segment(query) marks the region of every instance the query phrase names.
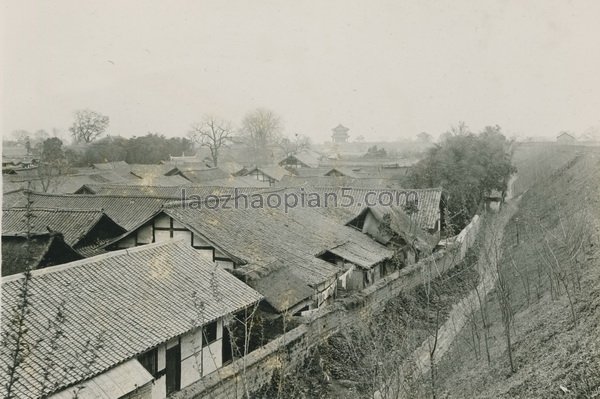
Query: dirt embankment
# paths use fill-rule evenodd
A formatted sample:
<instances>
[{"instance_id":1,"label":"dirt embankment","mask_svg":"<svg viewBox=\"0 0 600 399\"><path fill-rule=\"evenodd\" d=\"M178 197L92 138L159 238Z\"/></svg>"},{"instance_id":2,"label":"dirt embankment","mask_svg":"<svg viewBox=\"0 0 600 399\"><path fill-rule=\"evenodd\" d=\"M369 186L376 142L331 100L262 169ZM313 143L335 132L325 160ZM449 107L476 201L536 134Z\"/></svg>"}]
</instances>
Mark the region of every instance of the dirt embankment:
<instances>
[{"instance_id":1,"label":"dirt embankment","mask_svg":"<svg viewBox=\"0 0 600 399\"><path fill-rule=\"evenodd\" d=\"M442 357L447 353L455 339L463 328L472 318L473 309L479 308L481 300L485 298L494 287L497 279L497 267L495 263L502 254L499 252L493 256L487 256L494 252L495 248L500 248L503 238L504 229L509 220L516 211L520 198L508 200L497 215L488 215L484 221L477 244L473 250L478 252L478 259L475 266L479 277L479 283L463 298L453 305L444 324L440 326L436 335L428 337L426 341L412 354L417 367L415 371L417 378L431 372L432 363L437 364ZM435 351L432 351L432 343L435 343Z\"/></svg>"},{"instance_id":2,"label":"dirt embankment","mask_svg":"<svg viewBox=\"0 0 600 399\"><path fill-rule=\"evenodd\" d=\"M492 291L486 300L487 329L481 324L465 326L457 336L448 352L437 366L437 397L466 398L551 398L555 397L600 398L600 152L587 150L546 174L547 178L532 181L522 198L519 209L505 228L500 261L509 289L512 320L510 326L513 367L511 371L498 288ZM490 362L481 343L472 337L484 334L488 335Z\"/></svg>"}]
</instances>

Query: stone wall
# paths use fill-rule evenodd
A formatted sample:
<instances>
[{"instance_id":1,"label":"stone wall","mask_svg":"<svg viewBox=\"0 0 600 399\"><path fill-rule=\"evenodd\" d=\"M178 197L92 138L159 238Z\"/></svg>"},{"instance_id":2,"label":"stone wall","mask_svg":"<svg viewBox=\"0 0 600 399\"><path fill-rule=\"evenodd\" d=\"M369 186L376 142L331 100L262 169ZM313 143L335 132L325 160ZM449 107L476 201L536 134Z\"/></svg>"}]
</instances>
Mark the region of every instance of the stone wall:
<instances>
[{"instance_id":1,"label":"stone wall","mask_svg":"<svg viewBox=\"0 0 600 399\"><path fill-rule=\"evenodd\" d=\"M292 371L302 363L311 348L347 326L355 324L370 317L373 313L382 309L389 300L420 285L429 278L434 278L463 261L467 250L474 243L479 230L480 218L476 215L471 222L457 237L450 247L406 268L395 272L378 281L373 285L348 297L338 299L333 305L318 309L308 316L299 318L304 323L244 357L220 369L214 373L170 396L174 398L243 398L246 392L251 393L256 391L271 380L274 371L283 368L287 371Z\"/></svg>"}]
</instances>

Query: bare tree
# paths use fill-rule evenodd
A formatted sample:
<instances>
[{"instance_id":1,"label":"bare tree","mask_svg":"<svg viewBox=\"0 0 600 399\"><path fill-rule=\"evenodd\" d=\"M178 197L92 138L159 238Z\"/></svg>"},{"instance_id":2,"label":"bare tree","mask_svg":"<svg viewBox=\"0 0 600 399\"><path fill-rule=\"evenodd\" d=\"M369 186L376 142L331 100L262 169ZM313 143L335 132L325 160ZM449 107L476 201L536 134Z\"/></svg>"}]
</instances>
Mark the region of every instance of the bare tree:
<instances>
[{"instance_id":1,"label":"bare tree","mask_svg":"<svg viewBox=\"0 0 600 399\"><path fill-rule=\"evenodd\" d=\"M190 139L195 143L203 147L207 147L210 151L214 167L218 166L218 159L221 148L226 146L232 135L233 131L231 124L227 121L212 115L205 115L201 122L193 124L189 133Z\"/></svg>"},{"instance_id":2,"label":"bare tree","mask_svg":"<svg viewBox=\"0 0 600 399\"><path fill-rule=\"evenodd\" d=\"M37 172L43 192L48 192L52 185L57 185L68 169L68 165L62 146L62 141L55 137L45 140L40 146L41 158L37 170Z\"/></svg>"},{"instance_id":3,"label":"bare tree","mask_svg":"<svg viewBox=\"0 0 600 399\"><path fill-rule=\"evenodd\" d=\"M310 139L306 136L298 134L295 134L292 138L284 137L279 140L278 145L282 150L286 156L294 154L310 148L311 144Z\"/></svg>"},{"instance_id":4,"label":"bare tree","mask_svg":"<svg viewBox=\"0 0 600 399\"><path fill-rule=\"evenodd\" d=\"M493 272L496 282L496 295L500 309L504 335L506 340L507 352L511 373L515 372L516 368L513 356L512 339L512 330L514 326L514 310L512 300L513 288L507 271L503 264L502 253L502 243L501 236L495 231L491 230L491 240L484 250L488 269Z\"/></svg>"},{"instance_id":5,"label":"bare tree","mask_svg":"<svg viewBox=\"0 0 600 399\"><path fill-rule=\"evenodd\" d=\"M75 111L74 117L75 115L75 120L69 129L75 141L89 143L91 142L104 133L109 124L109 117L88 109Z\"/></svg>"},{"instance_id":6,"label":"bare tree","mask_svg":"<svg viewBox=\"0 0 600 399\"><path fill-rule=\"evenodd\" d=\"M241 133L248 141L250 147L254 154L257 165L268 161L268 147L277 142L280 136L282 129L282 123L280 117L276 115L273 111L263 108L258 108L245 116L242 122Z\"/></svg>"}]
</instances>

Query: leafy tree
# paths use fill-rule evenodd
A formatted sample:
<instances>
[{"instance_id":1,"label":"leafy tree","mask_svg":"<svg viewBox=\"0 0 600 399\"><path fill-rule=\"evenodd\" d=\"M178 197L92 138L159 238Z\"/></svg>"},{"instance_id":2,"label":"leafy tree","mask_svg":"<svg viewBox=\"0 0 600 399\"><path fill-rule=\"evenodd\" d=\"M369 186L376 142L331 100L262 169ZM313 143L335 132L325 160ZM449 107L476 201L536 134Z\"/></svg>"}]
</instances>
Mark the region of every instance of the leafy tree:
<instances>
[{"instance_id":1,"label":"leafy tree","mask_svg":"<svg viewBox=\"0 0 600 399\"><path fill-rule=\"evenodd\" d=\"M247 139L250 148L254 155L257 164L265 163L268 159L268 151L269 147L278 141L282 130L282 123L280 118L273 111L263 108L258 108L245 116L242 122L241 135Z\"/></svg>"},{"instance_id":2,"label":"leafy tree","mask_svg":"<svg viewBox=\"0 0 600 399\"><path fill-rule=\"evenodd\" d=\"M104 133L109 124L109 117L93 111L86 109L84 110L79 110L75 112L75 120L73 124L69 129L76 142L90 143Z\"/></svg>"},{"instance_id":3,"label":"leafy tree","mask_svg":"<svg viewBox=\"0 0 600 399\"><path fill-rule=\"evenodd\" d=\"M140 164L156 164L164 160L168 160L170 155L179 154L191 150L192 144L190 140L186 138L165 138L165 136L155 133L150 133L145 136L137 137L128 140L126 147L126 156L125 161L131 164L139 163Z\"/></svg>"},{"instance_id":4,"label":"leafy tree","mask_svg":"<svg viewBox=\"0 0 600 399\"><path fill-rule=\"evenodd\" d=\"M494 190L505 192L511 174L517 171L511 162L510 143L503 135L499 126L487 127L478 135L469 132L465 124L461 122L458 127L451 129L440 144L428 150L425 157L412 168L409 178L410 183L417 188L442 187L447 191L449 219L446 221L457 231L467 225L485 197Z\"/></svg>"},{"instance_id":5,"label":"leafy tree","mask_svg":"<svg viewBox=\"0 0 600 399\"><path fill-rule=\"evenodd\" d=\"M205 115L200 123L193 124L189 135L192 142L199 144L201 146L209 148L214 167L218 166L218 159L219 153L222 147L226 146L232 135L233 131L231 125L228 121L224 120L212 115Z\"/></svg>"},{"instance_id":6,"label":"leafy tree","mask_svg":"<svg viewBox=\"0 0 600 399\"><path fill-rule=\"evenodd\" d=\"M98 163L119 161L123 161L127 158L128 144L129 140L125 138L117 136L115 137L110 136L89 144L85 149L83 155L78 163L83 166L86 166L94 163Z\"/></svg>"},{"instance_id":7,"label":"leafy tree","mask_svg":"<svg viewBox=\"0 0 600 399\"><path fill-rule=\"evenodd\" d=\"M52 138L48 138L42 142L40 154L41 154L41 160L44 162L55 162L64 160L65 157L64 152L62 147L63 143L59 138L54 137Z\"/></svg>"}]
</instances>

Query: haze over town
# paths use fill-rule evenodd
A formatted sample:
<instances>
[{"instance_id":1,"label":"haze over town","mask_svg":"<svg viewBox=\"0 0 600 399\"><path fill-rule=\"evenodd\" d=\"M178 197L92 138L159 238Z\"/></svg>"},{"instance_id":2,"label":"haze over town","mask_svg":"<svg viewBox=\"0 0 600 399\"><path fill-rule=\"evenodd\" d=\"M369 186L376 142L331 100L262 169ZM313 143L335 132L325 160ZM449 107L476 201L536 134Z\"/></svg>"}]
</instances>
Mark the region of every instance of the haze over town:
<instances>
[{"instance_id":1,"label":"haze over town","mask_svg":"<svg viewBox=\"0 0 600 399\"><path fill-rule=\"evenodd\" d=\"M351 140L361 135L370 140L393 140L413 137L423 130L436 137L462 119L476 132L490 123L502 126L506 135L555 137L563 129L581 135L600 125L597 107L600 102L600 36L597 32L600 3L595 1L522 1L384 2L350 2L341 0L325 2L209 2L108 1L102 2L61 1L57 2L3 1L2 130L4 136L17 129L57 131L60 137L68 138L74 110L89 108L110 116L108 134L129 137L155 132L171 137L185 135L191 124L207 113L217 114L238 126L245 114L257 107L267 107L282 117L286 134L299 133L319 142L329 139L333 127L341 123L350 128Z\"/></svg>"}]
</instances>

